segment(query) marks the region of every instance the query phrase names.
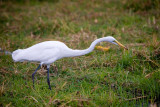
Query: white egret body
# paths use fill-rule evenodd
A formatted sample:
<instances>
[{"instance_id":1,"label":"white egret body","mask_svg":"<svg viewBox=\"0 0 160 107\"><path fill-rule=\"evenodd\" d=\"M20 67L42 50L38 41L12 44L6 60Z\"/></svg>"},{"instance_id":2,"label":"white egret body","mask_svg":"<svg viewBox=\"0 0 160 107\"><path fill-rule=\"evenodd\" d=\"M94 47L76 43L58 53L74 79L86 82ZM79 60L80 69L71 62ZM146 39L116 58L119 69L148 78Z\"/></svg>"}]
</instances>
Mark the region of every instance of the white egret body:
<instances>
[{"instance_id":1,"label":"white egret body","mask_svg":"<svg viewBox=\"0 0 160 107\"><path fill-rule=\"evenodd\" d=\"M48 70L47 74L47 79L49 87L49 89L51 89L50 85L49 76L49 70L50 64L54 62L59 59L66 57L72 57L84 55L91 52L94 48L97 43L105 41L108 42L118 45L126 49L126 47L119 43L116 39L111 36L107 36L96 40L92 42L92 43L88 49L82 50L75 50L71 49L68 47L63 43L59 41L47 41L36 44L28 48L24 49L20 49L16 50L12 53L12 57L15 62L32 61L40 62L40 64L38 68L36 70L32 75L33 83L33 87L34 85L34 76L39 67L43 64L47 65L47 70Z\"/></svg>"}]
</instances>

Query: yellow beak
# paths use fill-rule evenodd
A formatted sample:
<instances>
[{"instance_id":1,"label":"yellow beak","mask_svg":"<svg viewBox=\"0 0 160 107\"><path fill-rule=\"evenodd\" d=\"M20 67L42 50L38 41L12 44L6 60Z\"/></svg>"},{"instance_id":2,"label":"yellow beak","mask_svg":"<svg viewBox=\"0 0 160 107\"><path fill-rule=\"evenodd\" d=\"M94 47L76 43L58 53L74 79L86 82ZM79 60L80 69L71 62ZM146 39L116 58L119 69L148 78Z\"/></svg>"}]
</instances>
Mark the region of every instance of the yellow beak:
<instances>
[{"instance_id":1,"label":"yellow beak","mask_svg":"<svg viewBox=\"0 0 160 107\"><path fill-rule=\"evenodd\" d=\"M129 49L127 48L119 42L116 40L114 41L121 47L127 50Z\"/></svg>"}]
</instances>

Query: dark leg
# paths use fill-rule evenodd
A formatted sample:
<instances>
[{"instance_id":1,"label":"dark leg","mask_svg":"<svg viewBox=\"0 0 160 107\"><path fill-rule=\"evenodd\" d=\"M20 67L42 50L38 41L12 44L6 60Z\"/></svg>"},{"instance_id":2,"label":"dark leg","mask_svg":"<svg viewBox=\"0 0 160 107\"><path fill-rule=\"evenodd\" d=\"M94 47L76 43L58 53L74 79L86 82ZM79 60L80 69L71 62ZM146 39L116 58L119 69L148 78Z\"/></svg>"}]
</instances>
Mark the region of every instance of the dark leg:
<instances>
[{"instance_id":1,"label":"dark leg","mask_svg":"<svg viewBox=\"0 0 160 107\"><path fill-rule=\"evenodd\" d=\"M34 87L34 76L37 71L41 66L41 63L37 68L32 75L33 85L33 89Z\"/></svg>"},{"instance_id":2,"label":"dark leg","mask_svg":"<svg viewBox=\"0 0 160 107\"><path fill-rule=\"evenodd\" d=\"M49 86L50 91L51 89L49 77L49 66L47 66L47 82Z\"/></svg>"}]
</instances>

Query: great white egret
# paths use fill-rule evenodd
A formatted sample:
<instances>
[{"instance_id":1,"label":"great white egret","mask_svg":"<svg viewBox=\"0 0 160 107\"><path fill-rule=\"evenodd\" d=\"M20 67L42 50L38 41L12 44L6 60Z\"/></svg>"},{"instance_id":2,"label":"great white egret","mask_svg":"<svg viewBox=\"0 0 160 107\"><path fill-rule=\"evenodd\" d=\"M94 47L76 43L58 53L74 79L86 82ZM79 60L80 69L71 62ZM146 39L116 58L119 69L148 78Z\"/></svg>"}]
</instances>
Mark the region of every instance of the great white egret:
<instances>
[{"instance_id":1,"label":"great white egret","mask_svg":"<svg viewBox=\"0 0 160 107\"><path fill-rule=\"evenodd\" d=\"M42 64L48 65L47 66L47 80L49 87L49 89L51 89L49 77L49 72L50 64L51 64L57 60L66 57L72 57L84 55L91 52L94 48L97 43L105 41L108 42L118 45L126 49L128 49L125 46L118 42L115 38L111 36L106 36L108 37L105 37L94 40L88 49L80 50L75 50L71 49L68 47L63 43L59 41L47 41L36 44L26 49L20 49L16 50L12 53L12 57L15 62L32 61L40 62L40 64L37 68L32 75L33 85L34 88L34 76L35 74Z\"/></svg>"}]
</instances>

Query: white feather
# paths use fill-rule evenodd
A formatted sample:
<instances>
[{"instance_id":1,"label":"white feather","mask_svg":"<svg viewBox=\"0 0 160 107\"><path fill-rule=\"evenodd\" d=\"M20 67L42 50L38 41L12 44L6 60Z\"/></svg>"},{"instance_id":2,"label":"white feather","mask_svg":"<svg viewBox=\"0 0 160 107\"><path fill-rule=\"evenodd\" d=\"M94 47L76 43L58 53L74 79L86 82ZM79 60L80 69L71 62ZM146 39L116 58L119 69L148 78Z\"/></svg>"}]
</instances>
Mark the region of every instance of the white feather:
<instances>
[{"instance_id":1,"label":"white feather","mask_svg":"<svg viewBox=\"0 0 160 107\"><path fill-rule=\"evenodd\" d=\"M97 43L104 41L111 42L112 44L115 39L113 37L109 36L107 37L105 37L95 40L88 49L82 50L74 50L67 47L64 43L57 41L47 41L40 43L34 45L28 48L24 49L20 49L16 50L12 53L12 57L15 62L32 61L40 62L40 63L44 64L49 65L55 61L64 57L69 57L80 56L88 53L92 51Z\"/></svg>"}]
</instances>

